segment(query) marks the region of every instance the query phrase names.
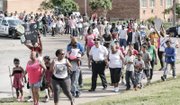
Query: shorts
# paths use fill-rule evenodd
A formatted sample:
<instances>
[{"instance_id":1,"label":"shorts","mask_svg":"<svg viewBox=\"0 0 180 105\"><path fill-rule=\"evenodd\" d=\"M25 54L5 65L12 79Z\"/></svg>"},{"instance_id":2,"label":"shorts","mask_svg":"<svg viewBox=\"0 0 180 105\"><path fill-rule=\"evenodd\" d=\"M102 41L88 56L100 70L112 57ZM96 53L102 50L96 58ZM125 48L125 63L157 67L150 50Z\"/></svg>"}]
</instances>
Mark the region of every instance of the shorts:
<instances>
[{"instance_id":1,"label":"shorts","mask_svg":"<svg viewBox=\"0 0 180 105\"><path fill-rule=\"evenodd\" d=\"M40 80L39 82L32 84L30 84L30 88L40 88L42 83L41 82Z\"/></svg>"}]
</instances>

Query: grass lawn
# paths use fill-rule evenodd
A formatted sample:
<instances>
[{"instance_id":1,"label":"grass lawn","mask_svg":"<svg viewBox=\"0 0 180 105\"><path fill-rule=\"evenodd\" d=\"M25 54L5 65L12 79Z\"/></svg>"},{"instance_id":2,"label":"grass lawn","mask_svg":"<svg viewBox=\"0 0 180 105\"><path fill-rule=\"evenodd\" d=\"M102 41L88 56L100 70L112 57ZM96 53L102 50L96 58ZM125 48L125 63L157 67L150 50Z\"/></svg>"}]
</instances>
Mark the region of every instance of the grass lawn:
<instances>
[{"instance_id":1,"label":"grass lawn","mask_svg":"<svg viewBox=\"0 0 180 105\"><path fill-rule=\"evenodd\" d=\"M135 91L129 91L122 93L119 94L114 96L109 96L97 101L84 104L81 105L179 105L180 101L180 77L179 77L176 79L169 80L165 82L157 82L149 86L142 89L143 90Z\"/></svg>"}]
</instances>

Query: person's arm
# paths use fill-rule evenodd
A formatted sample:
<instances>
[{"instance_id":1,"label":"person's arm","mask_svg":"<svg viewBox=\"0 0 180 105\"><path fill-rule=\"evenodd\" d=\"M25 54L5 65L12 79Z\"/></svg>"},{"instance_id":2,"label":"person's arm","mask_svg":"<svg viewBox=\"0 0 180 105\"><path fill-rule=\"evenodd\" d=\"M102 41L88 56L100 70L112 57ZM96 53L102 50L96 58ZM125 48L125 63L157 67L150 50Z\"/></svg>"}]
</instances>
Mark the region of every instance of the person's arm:
<instances>
[{"instance_id":1,"label":"person's arm","mask_svg":"<svg viewBox=\"0 0 180 105\"><path fill-rule=\"evenodd\" d=\"M53 72L54 72L54 59L50 65L50 71Z\"/></svg>"},{"instance_id":2,"label":"person's arm","mask_svg":"<svg viewBox=\"0 0 180 105\"><path fill-rule=\"evenodd\" d=\"M70 72L72 70L72 66L68 59L67 60L67 67Z\"/></svg>"},{"instance_id":3,"label":"person's arm","mask_svg":"<svg viewBox=\"0 0 180 105\"><path fill-rule=\"evenodd\" d=\"M29 45L30 44L25 43L25 46L32 51L33 50L33 46Z\"/></svg>"},{"instance_id":4,"label":"person's arm","mask_svg":"<svg viewBox=\"0 0 180 105\"><path fill-rule=\"evenodd\" d=\"M40 56L42 54L42 50L43 50L41 38L39 32L38 34L38 45L40 46L38 46L40 50L39 52Z\"/></svg>"},{"instance_id":5,"label":"person's arm","mask_svg":"<svg viewBox=\"0 0 180 105\"><path fill-rule=\"evenodd\" d=\"M79 48L81 53L82 53L82 57L84 54L84 48L79 42L78 44Z\"/></svg>"}]
</instances>

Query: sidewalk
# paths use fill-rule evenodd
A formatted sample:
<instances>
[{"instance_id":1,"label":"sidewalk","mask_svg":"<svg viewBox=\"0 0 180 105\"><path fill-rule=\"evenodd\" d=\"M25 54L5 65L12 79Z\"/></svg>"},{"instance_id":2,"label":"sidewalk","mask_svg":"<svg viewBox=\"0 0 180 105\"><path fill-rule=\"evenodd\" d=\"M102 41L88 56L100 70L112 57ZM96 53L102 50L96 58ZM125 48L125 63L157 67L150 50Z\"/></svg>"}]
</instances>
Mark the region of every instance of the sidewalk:
<instances>
[{"instance_id":1,"label":"sidewalk","mask_svg":"<svg viewBox=\"0 0 180 105\"><path fill-rule=\"evenodd\" d=\"M112 92L113 88L112 86L108 86L107 90L102 90L102 86L98 86L95 92L88 92L88 90L83 90L82 93L79 98L75 98L75 101L76 105L77 105L89 102L95 101L104 97L106 97L111 96L116 94L120 94L124 92L125 92L126 87L121 85L120 88L120 92L116 93ZM163 73L163 71L154 71L154 73L153 77L152 82L154 82L161 79L161 77ZM59 104L62 105L70 105L70 103L67 98L62 94L64 93L61 93L60 96L60 100ZM91 71L86 69L87 70L83 70L83 73L85 73L85 75L83 75L84 79L86 78L90 78L91 77L91 73L90 73ZM54 101L51 101L47 103L42 103L39 105L54 105L53 102ZM177 68L180 68L180 63L176 65L176 69ZM179 72L178 69L176 71L177 74L180 74L180 70ZM172 77L172 75L168 75L168 77ZM108 69L107 71L109 72ZM84 69L86 68L82 68ZM110 82L109 80L108 82ZM140 89L139 91L141 91Z\"/></svg>"}]
</instances>

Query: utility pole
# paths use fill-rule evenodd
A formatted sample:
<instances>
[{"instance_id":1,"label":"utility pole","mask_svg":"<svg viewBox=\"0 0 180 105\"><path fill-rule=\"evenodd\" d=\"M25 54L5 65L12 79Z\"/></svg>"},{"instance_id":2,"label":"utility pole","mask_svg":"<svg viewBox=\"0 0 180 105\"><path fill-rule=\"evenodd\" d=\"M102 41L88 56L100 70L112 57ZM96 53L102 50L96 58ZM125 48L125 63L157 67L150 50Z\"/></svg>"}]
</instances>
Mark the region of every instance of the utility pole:
<instances>
[{"instance_id":1,"label":"utility pole","mask_svg":"<svg viewBox=\"0 0 180 105\"><path fill-rule=\"evenodd\" d=\"M173 26L177 25L176 24L176 0L173 0Z\"/></svg>"},{"instance_id":2,"label":"utility pole","mask_svg":"<svg viewBox=\"0 0 180 105\"><path fill-rule=\"evenodd\" d=\"M87 0L84 0L85 5L84 3L85 7L85 16L87 16Z\"/></svg>"}]
</instances>

